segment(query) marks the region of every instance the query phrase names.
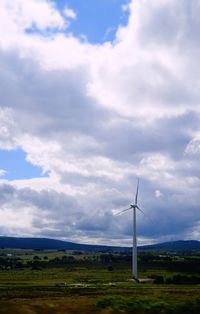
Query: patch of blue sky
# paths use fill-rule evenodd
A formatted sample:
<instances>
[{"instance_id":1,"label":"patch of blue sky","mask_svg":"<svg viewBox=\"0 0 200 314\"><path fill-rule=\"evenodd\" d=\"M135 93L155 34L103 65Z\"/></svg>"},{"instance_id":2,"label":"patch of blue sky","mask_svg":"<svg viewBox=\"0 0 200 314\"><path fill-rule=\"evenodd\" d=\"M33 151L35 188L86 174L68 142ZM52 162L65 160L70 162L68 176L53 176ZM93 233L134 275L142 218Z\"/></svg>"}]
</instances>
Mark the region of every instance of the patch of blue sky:
<instances>
[{"instance_id":1,"label":"patch of blue sky","mask_svg":"<svg viewBox=\"0 0 200 314\"><path fill-rule=\"evenodd\" d=\"M77 17L74 19L65 17L70 22L68 27L64 32L70 33L79 38L83 37L91 43L96 44L100 44L106 41L113 41L115 38L116 32L119 26L120 25L125 26L128 21L129 13L127 10L123 10L123 6L128 4L131 0L54 0L55 5L63 16L64 17L63 11L66 6L71 9L76 13ZM26 30L27 33L42 33L42 35L49 35L53 33L59 32L61 30L55 29L48 29L42 32L37 29L37 28L33 26Z\"/></svg>"},{"instance_id":2,"label":"patch of blue sky","mask_svg":"<svg viewBox=\"0 0 200 314\"><path fill-rule=\"evenodd\" d=\"M31 163L26 160L26 155L24 151L20 149L15 149L17 150L0 150L0 169L2 169L6 171L6 173L0 178L10 180L29 179L41 177L46 177L49 175L45 173L43 173L42 168L39 167L31 164Z\"/></svg>"},{"instance_id":3,"label":"patch of blue sky","mask_svg":"<svg viewBox=\"0 0 200 314\"><path fill-rule=\"evenodd\" d=\"M128 21L128 11L125 11L121 8L129 2L129 0L55 0L57 6L62 12L66 5L76 13L77 17L76 19L71 20L68 31L73 33L76 37L77 36L85 35L89 42L94 43L101 43L107 41L112 41L115 39L115 35L119 25L126 25Z\"/></svg>"}]
</instances>

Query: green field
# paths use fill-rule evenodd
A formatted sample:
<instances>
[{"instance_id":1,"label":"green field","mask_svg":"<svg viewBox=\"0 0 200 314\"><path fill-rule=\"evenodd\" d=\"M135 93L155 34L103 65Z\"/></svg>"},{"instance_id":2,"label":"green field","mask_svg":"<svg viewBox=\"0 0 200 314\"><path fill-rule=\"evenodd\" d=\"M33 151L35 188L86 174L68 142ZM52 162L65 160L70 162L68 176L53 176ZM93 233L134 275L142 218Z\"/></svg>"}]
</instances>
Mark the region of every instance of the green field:
<instances>
[{"instance_id":1,"label":"green field","mask_svg":"<svg viewBox=\"0 0 200 314\"><path fill-rule=\"evenodd\" d=\"M160 254L153 252L139 254L139 278L154 278L155 282L147 282L137 283L130 281L131 267L131 255L127 254L93 253L57 251L12 250L0 249L0 313L107 313L153 313L172 314L181 313L196 314L200 313L200 288L199 265L200 258L199 254L183 254L168 256L164 253Z\"/></svg>"}]
</instances>

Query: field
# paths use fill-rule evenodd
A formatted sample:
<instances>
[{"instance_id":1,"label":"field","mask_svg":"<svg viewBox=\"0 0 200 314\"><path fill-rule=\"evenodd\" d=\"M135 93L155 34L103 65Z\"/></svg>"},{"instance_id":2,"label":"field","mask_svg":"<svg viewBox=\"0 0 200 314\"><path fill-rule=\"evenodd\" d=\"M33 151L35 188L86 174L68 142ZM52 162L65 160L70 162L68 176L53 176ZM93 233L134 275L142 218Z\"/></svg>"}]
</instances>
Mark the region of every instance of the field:
<instances>
[{"instance_id":1,"label":"field","mask_svg":"<svg viewBox=\"0 0 200 314\"><path fill-rule=\"evenodd\" d=\"M105 253L101 252L91 253L63 251L14 250L0 249L0 313L28 313L106 313L153 313L167 313L171 314L182 313L195 314L200 313L200 254L196 252L169 253L163 252L139 252L139 278L152 279L152 281L137 283L130 280L131 268L131 256L129 252Z\"/></svg>"}]
</instances>

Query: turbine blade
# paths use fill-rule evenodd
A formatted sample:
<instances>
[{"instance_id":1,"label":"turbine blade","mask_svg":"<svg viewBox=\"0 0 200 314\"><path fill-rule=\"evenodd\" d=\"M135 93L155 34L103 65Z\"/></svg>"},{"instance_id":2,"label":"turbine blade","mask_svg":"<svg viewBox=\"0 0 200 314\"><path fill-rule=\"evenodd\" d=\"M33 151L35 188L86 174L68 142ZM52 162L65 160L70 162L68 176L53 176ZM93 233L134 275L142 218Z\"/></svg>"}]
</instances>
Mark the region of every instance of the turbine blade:
<instances>
[{"instance_id":1,"label":"turbine blade","mask_svg":"<svg viewBox=\"0 0 200 314\"><path fill-rule=\"evenodd\" d=\"M138 177L137 187L135 199L135 205L137 205L138 198L139 184L139 179Z\"/></svg>"},{"instance_id":2,"label":"turbine blade","mask_svg":"<svg viewBox=\"0 0 200 314\"><path fill-rule=\"evenodd\" d=\"M120 213L118 213L113 216L117 216L123 213L124 212L125 212L131 209L131 207L129 207L129 208L119 212Z\"/></svg>"},{"instance_id":3,"label":"turbine blade","mask_svg":"<svg viewBox=\"0 0 200 314\"><path fill-rule=\"evenodd\" d=\"M135 207L142 212L144 214L145 214L143 210L137 206Z\"/></svg>"}]
</instances>

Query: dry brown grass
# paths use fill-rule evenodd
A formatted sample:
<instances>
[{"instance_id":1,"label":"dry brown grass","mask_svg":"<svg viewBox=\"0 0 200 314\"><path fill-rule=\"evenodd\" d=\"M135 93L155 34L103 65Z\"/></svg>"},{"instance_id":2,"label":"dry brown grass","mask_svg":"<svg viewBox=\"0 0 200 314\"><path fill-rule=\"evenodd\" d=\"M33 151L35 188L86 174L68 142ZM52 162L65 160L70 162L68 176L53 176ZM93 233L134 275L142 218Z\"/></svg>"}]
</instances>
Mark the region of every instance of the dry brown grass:
<instances>
[{"instance_id":1,"label":"dry brown grass","mask_svg":"<svg viewBox=\"0 0 200 314\"><path fill-rule=\"evenodd\" d=\"M84 297L68 297L64 298L40 299L35 299L29 300L31 299L22 300L24 299L9 300L5 300L0 302L0 313L3 314L63 314L67 313L74 314L85 314L98 313L105 314L109 312L107 310L103 311L99 310L94 306L95 302L92 298Z\"/></svg>"}]
</instances>

